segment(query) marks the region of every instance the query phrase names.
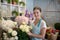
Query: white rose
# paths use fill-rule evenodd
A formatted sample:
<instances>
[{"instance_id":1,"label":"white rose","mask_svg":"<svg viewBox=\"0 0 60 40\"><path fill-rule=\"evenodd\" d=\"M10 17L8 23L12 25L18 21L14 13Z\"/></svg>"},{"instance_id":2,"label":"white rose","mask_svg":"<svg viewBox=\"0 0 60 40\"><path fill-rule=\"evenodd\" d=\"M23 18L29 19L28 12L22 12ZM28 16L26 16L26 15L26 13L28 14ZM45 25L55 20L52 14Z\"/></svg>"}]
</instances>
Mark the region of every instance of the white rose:
<instances>
[{"instance_id":1,"label":"white rose","mask_svg":"<svg viewBox=\"0 0 60 40\"><path fill-rule=\"evenodd\" d=\"M15 39L18 39L17 35L16 37L15 35Z\"/></svg>"},{"instance_id":2,"label":"white rose","mask_svg":"<svg viewBox=\"0 0 60 40\"><path fill-rule=\"evenodd\" d=\"M29 32L29 28L25 28L27 29L24 31Z\"/></svg>"},{"instance_id":3,"label":"white rose","mask_svg":"<svg viewBox=\"0 0 60 40\"><path fill-rule=\"evenodd\" d=\"M16 30L15 32L14 30L12 33L12 36L16 36L17 34Z\"/></svg>"},{"instance_id":4,"label":"white rose","mask_svg":"<svg viewBox=\"0 0 60 40\"><path fill-rule=\"evenodd\" d=\"M27 26L28 25L23 25L22 30L24 32L26 32Z\"/></svg>"},{"instance_id":5,"label":"white rose","mask_svg":"<svg viewBox=\"0 0 60 40\"><path fill-rule=\"evenodd\" d=\"M29 26L30 31L32 28L32 26Z\"/></svg>"},{"instance_id":6,"label":"white rose","mask_svg":"<svg viewBox=\"0 0 60 40\"><path fill-rule=\"evenodd\" d=\"M8 39L13 40L14 40L14 37L12 37Z\"/></svg>"},{"instance_id":7,"label":"white rose","mask_svg":"<svg viewBox=\"0 0 60 40\"><path fill-rule=\"evenodd\" d=\"M19 29L20 28L23 32L29 32L31 30L29 29L33 29L29 27L31 26L29 26L25 24L26 25L20 25Z\"/></svg>"},{"instance_id":8,"label":"white rose","mask_svg":"<svg viewBox=\"0 0 60 40\"><path fill-rule=\"evenodd\" d=\"M23 22L21 23L25 25L27 23Z\"/></svg>"},{"instance_id":9,"label":"white rose","mask_svg":"<svg viewBox=\"0 0 60 40\"><path fill-rule=\"evenodd\" d=\"M14 25L17 25L17 22L14 22Z\"/></svg>"},{"instance_id":10,"label":"white rose","mask_svg":"<svg viewBox=\"0 0 60 40\"><path fill-rule=\"evenodd\" d=\"M26 26L26 32L27 32L31 31L29 30L29 26Z\"/></svg>"},{"instance_id":11,"label":"white rose","mask_svg":"<svg viewBox=\"0 0 60 40\"><path fill-rule=\"evenodd\" d=\"M8 29L8 33L12 33L14 31L11 29L12 28Z\"/></svg>"},{"instance_id":12,"label":"white rose","mask_svg":"<svg viewBox=\"0 0 60 40\"><path fill-rule=\"evenodd\" d=\"M26 25L24 25L23 29L25 32L29 32L29 27Z\"/></svg>"},{"instance_id":13,"label":"white rose","mask_svg":"<svg viewBox=\"0 0 60 40\"><path fill-rule=\"evenodd\" d=\"M20 27L18 28L23 29L24 25L20 25Z\"/></svg>"},{"instance_id":14,"label":"white rose","mask_svg":"<svg viewBox=\"0 0 60 40\"><path fill-rule=\"evenodd\" d=\"M25 25L20 25L19 29L20 28L23 32L25 31L24 26Z\"/></svg>"},{"instance_id":15,"label":"white rose","mask_svg":"<svg viewBox=\"0 0 60 40\"><path fill-rule=\"evenodd\" d=\"M17 22L14 22L15 28L19 28L16 26L18 26Z\"/></svg>"}]
</instances>

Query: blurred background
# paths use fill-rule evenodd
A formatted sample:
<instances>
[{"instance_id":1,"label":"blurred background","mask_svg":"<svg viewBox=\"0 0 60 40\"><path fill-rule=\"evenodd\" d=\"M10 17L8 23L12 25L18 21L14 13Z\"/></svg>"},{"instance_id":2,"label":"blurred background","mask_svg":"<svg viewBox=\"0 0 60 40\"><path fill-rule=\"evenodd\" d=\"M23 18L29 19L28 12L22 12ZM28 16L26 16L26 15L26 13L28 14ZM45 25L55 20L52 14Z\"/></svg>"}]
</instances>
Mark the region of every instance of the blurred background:
<instances>
[{"instance_id":1,"label":"blurred background","mask_svg":"<svg viewBox=\"0 0 60 40\"><path fill-rule=\"evenodd\" d=\"M44 20L46 21L48 27L53 27L53 28L56 28L57 30L59 30L59 36L57 37L58 38L57 40L60 40L59 38L60 38L60 0L0 0L0 17L4 17L5 19L12 19L14 21L14 20L16 16L21 16L21 15L24 15L25 16L25 14L30 16L29 18L32 18L33 16L32 14L33 14L33 9L35 6L39 6L42 9L42 16ZM0 30L0 33L1 33L0 36L0 38L2 33L1 32L2 30ZM1 23L0 26L1 26ZM30 15L31 15L31 16ZM1 28L0 28L1 29ZM56 37L55 38L56 38ZM54 38L53 39L54 39Z\"/></svg>"}]
</instances>

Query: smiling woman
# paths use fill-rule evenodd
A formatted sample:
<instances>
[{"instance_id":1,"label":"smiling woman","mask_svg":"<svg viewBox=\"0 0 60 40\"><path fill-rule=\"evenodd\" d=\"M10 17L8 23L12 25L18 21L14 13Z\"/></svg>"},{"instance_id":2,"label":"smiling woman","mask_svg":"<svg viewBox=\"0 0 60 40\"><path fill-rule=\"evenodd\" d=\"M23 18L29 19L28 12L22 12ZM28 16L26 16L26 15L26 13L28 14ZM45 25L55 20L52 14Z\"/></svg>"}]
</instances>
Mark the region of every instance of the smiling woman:
<instances>
[{"instance_id":1,"label":"smiling woman","mask_svg":"<svg viewBox=\"0 0 60 40\"><path fill-rule=\"evenodd\" d=\"M41 8L39 7L34 7L33 12L35 19L36 20L32 23L31 24L33 28L32 27L32 32L28 32L28 35L32 37L31 39L34 40L43 40L45 36L46 30L46 23L41 17Z\"/></svg>"}]
</instances>

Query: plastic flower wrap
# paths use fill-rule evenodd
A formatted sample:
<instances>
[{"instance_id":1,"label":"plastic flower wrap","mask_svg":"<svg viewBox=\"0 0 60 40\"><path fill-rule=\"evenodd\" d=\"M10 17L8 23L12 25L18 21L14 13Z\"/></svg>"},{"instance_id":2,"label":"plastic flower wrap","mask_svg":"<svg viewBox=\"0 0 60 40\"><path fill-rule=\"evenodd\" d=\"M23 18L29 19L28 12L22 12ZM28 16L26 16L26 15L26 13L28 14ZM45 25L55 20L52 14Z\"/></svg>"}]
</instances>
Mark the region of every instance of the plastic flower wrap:
<instances>
[{"instance_id":1,"label":"plastic flower wrap","mask_svg":"<svg viewBox=\"0 0 60 40\"><path fill-rule=\"evenodd\" d=\"M19 28L24 32L29 32L32 28L33 27L29 26L24 22L23 21Z\"/></svg>"},{"instance_id":2,"label":"plastic flower wrap","mask_svg":"<svg viewBox=\"0 0 60 40\"><path fill-rule=\"evenodd\" d=\"M16 28L17 24L17 22L14 22L10 20L3 20L2 23L2 29L7 30L10 28Z\"/></svg>"},{"instance_id":3,"label":"plastic flower wrap","mask_svg":"<svg viewBox=\"0 0 60 40\"><path fill-rule=\"evenodd\" d=\"M15 20L19 25L23 22L25 22L27 25L29 20L27 17L23 16L17 16Z\"/></svg>"}]
</instances>

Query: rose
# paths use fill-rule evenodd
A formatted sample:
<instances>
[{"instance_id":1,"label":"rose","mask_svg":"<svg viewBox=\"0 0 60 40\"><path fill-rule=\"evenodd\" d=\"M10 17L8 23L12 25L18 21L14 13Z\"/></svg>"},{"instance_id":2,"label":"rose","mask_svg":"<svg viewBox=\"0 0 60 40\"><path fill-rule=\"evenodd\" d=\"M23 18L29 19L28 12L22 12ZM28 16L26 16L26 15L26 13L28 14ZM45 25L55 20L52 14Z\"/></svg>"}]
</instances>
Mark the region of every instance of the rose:
<instances>
[{"instance_id":1,"label":"rose","mask_svg":"<svg viewBox=\"0 0 60 40\"><path fill-rule=\"evenodd\" d=\"M18 39L17 35L16 37L15 35L15 39Z\"/></svg>"},{"instance_id":2,"label":"rose","mask_svg":"<svg viewBox=\"0 0 60 40\"><path fill-rule=\"evenodd\" d=\"M17 25L17 22L14 22L14 25Z\"/></svg>"},{"instance_id":3,"label":"rose","mask_svg":"<svg viewBox=\"0 0 60 40\"><path fill-rule=\"evenodd\" d=\"M14 28L19 28L16 26L18 26L17 22L14 22Z\"/></svg>"},{"instance_id":4,"label":"rose","mask_svg":"<svg viewBox=\"0 0 60 40\"><path fill-rule=\"evenodd\" d=\"M30 32L29 27L30 26L26 26L26 27L25 31L28 32Z\"/></svg>"},{"instance_id":5,"label":"rose","mask_svg":"<svg viewBox=\"0 0 60 40\"><path fill-rule=\"evenodd\" d=\"M24 24L25 32L31 32L29 31L33 28L31 26L25 25Z\"/></svg>"},{"instance_id":6,"label":"rose","mask_svg":"<svg viewBox=\"0 0 60 40\"><path fill-rule=\"evenodd\" d=\"M23 22L21 23L24 25L27 23Z\"/></svg>"},{"instance_id":7,"label":"rose","mask_svg":"<svg viewBox=\"0 0 60 40\"><path fill-rule=\"evenodd\" d=\"M20 28L23 32L29 32L32 28L32 27L27 25L27 24L22 25L24 24L20 25L19 29Z\"/></svg>"},{"instance_id":8,"label":"rose","mask_svg":"<svg viewBox=\"0 0 60 40\"><path fill-rule=\"evenodd\" d=\"M17 22L14 22L10 20L7 20L7 23L10 23L6 25L11 28L15 28L17 24Z\"/></svg>"},{"instance_id":9,"label":"rose","mask_svg":"<svg viewBox=\"0 0 60 40\"><path fill-rule=\"evenodd\" d=\"M3 20L2 23L2 29L7 30L9 28L15 28L17 24L17 22L14 22L10 20Z\"/></svg>"},{"instance_id":10,"label":"rose","mask_svg":"<svg viewBox=\"0 0 60 40\"><path fill-rule=\"evenodd\" d=\"M12 36L16 36L17 34L18 33L14 30L13 32L12 30Z\"/></svg>"},{"instance_id":11,"label":"rose","mask_svg":"<svg viewBox=\"0 0 60 40\"><path fill-rule=\"evenodd\" d=\"M27 26L28 25L21 25L19 28L24 32L26 32Z\"/></svg>"},{"instance_id":12,"label":"rose","mask_svg":"<svg viewBox=\"0 0 60 40\"><path fill-rule=\"evenodd\" d=\"M26 26L28 25L21 25L19 28L24 32L26 32L30 29Z\"/></svg>"},{"instance_id":13,"label":"rose","mask_svg":"<svg viewBox=\"0 0 60 40\"><path fill-rule=\"evenodd\" d=\"M14 37L12 37L8 39L13 40L14 40Z\"/></svg>"},{"instance_id":14,"label":"rose","mask_svg":"<svg viewBox=\"0 0 60 40\"><path fill-rule=\"evenodd\" d=\"M15 19L15 20L18 24L19 25L23 22L25 22L27 25L29 20L27 17L23 16L17 16Z\"/></svg>"},{"instance_id":15,"label":"rose","mask_svg":"<svg viewBox=\"0 0 60 40\"><path fill-rule=\"evenodd\" d=\"M8 33L12 33L14 31L10 28L8 31Z\"/></svg>"}]
</instances>

